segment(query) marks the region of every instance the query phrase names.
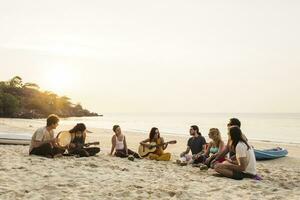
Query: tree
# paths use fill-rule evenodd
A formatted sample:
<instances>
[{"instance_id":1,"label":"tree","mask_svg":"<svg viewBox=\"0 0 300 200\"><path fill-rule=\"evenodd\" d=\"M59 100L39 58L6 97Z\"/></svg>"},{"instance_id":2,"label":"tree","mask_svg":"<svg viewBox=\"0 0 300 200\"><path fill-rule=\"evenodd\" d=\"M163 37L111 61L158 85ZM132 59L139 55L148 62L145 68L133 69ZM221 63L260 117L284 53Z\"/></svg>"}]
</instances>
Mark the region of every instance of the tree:
<instances>
[{"instance_id":1,"label":"tree","mask_svg":"<svg viewBox=\"0 0 300 200\"><path fill-rule=\"evenodd\" d=\"M63 96L61 97L56 94L52 92L46 91L45 92L41 91L38 85L34 83L23 83L22 78L17 75L8 81L0 81L0 117L10 117L33 118L42 118L46 117L50 114L57 114L62 117L83 116L98 116L97 113L93 113L83 108L80 104L76 105L72 104L70 97Z\"/></svg>"},{"instance_id":2,"label":"tree","mask_svg":"<svg viewBox=\"0 0 300 200\"><path fill-rule=\"evenodd\" d=\"M2 94L0 92L0 116L4 115L3 114L3 103L1 98Z\"/></svg>"},{"instance_id":3,"label":"tree","mask_svg":"<svg viewBox=\"0 0 300 200\"><path fill-rule=\"evenodd\" d=\"M22 78L18 76L16 76L12 78L9 82L9 84L11 87L22 88L23 86Z\"/></svg>"},{"instance_id":4,"label":"tree","mask_svg":"<svg viewBox=\"0 0 300 200\"><path fill-rule=\"evenodd\" d=\"M10 117L13 117L16 112L20 109L20 103L18 99L12 95L7 93L3 93L2 95L1 93L0 99L2 106L2 110L1 108L2 114L2 115Z\"/></svg>"},{"instance_id":5,"label":"tree","mask_svg":"<svg viewBox=\"0 0 300 200\"><path fill-rule=\"evenodd\" d=\"M40 89L39 85L36 85L38 84L27 82L29 83L25 83L22 87L24 88L28 88L38 90Z\"/></svg>"}]
</instances>

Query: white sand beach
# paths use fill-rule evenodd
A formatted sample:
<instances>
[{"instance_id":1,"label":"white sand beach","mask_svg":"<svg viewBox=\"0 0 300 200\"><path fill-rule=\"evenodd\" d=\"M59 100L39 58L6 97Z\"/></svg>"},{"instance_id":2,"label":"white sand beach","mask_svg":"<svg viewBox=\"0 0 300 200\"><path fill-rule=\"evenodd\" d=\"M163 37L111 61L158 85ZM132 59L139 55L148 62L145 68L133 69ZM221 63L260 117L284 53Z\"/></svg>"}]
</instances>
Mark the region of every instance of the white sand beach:
<instances>
[{"instance_id":1,"label":"white sand beach","mask_svg":"<svg viewBox=\"0 0 300 200\"><path fill-rule=\"evenodd\" d=\"M28 155L28 146L0 145L0 199L43 199L47 200L60 199L223 199L284 199L295 200L300 198L300 144L278 144L267 142L250 141L251 144L258 148L264 148L280 146L289 149L289 156L277 160L257 162L258 174L264 177L262 181L247 179L239 181L214 176L214 170L202 171L191 166L180 167L173 163L185 148L188 135L184 137L165 135L165 140L175 139L179 142L175 145L170 145L167 151L172 153L172 161L166 162L161 162L146 160L136 160L132 162L126 159L117 158L108 156L112 131L101 129L91 129L94 133L89 134L88 141L100 141L102 151L97 157L81 158L67 157L51 159ZM0 132L22 133L26 132L31 133L37 128L43 125L43 121L33 123L29 120L11 119L0 119ZM137 150L139 142L147 136L141 133L125 132L129 148ZM56 133L61 130L67 130L71 127L64 127L60 126Z\"/></svg>"}]
</instances>

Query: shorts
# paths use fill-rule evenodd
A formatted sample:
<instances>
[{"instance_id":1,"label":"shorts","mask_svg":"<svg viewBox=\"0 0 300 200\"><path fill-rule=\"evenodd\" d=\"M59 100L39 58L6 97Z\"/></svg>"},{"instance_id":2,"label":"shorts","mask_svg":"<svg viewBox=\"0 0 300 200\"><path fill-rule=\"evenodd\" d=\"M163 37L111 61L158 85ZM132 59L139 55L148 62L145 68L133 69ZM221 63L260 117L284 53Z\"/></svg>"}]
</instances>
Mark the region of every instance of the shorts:
<instances>
[{"instance_id":1,"label":"shorts","mask_svg":"<svg viewBox=\"0 0 300 200\"><path fill-rule=\"evenodd\" d=\"M233 171L233 177L232 178L236 180L242 180L244 178L253 178L255 175L250 174L242 172L237 171Z\"/></svg>"}]
</instances>

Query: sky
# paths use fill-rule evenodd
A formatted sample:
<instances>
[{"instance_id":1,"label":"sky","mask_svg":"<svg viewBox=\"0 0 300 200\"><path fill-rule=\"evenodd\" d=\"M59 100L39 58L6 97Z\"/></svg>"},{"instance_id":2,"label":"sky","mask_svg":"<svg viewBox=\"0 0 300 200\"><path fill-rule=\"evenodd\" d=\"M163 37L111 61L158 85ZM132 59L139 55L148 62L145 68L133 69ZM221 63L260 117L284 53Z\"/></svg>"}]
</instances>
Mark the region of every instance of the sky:
<instances>
[{"instance_id":1,"label":"sky","mask_svg":"<svg viewBox=\"0 0 300 200\"><path fill-rule=\"evenodd\" d=\"M71 97L73 102L79 102L85 107L98 113L119 112L182 112L223 113L291 113L300 112L300 58L299 54L300 50L300 1L294 0L249 0L223 1L181 0L148 1L140 0L113 0L109 1L93 0L86 1L80 0L25 0L12 0L8 1L0 0L0 80L7 80L16 75L21 76L25 82L33 82L39 84L42 90L48 90Z\"/></svg>"}]
</instances>

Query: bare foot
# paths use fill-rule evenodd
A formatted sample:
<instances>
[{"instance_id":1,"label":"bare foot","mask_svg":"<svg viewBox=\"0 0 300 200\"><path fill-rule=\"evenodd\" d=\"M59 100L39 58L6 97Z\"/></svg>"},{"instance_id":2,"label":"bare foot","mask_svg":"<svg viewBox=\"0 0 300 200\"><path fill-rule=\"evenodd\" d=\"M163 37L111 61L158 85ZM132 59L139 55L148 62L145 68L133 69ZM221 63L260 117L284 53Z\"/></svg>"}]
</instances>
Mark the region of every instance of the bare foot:
<instances>
[{"instance_id":1,"label":"bare foot","mask_svg":"<svg viewBox=\"0 0 300 200\"><path fill-rule=\"evenodd\" d=\"M200 170L208 170L208 166L203 164L201 165L200 166Z\"/></svg>"}]
</instances>

